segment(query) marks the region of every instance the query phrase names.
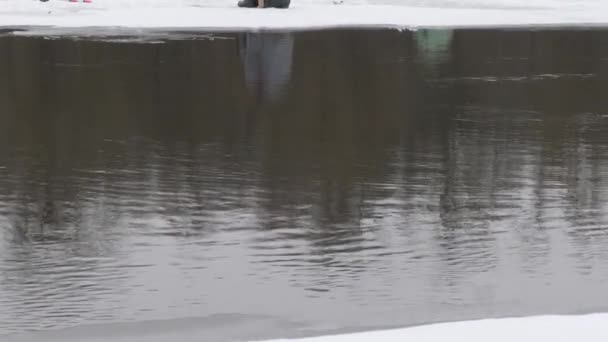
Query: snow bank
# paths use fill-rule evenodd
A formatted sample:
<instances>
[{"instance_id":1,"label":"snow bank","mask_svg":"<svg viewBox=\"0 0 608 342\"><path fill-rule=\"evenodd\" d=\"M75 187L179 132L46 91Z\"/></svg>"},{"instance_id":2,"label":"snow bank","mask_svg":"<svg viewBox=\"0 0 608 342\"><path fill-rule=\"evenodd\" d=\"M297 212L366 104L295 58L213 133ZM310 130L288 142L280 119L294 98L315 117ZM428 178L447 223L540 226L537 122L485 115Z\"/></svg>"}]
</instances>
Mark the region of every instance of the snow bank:
<instances>
[{"instance_id":1,"label":"snow bank","mask_svg":"<svg viewBox=\"0 0 608 342\"><path fill-rule=\"evenodd\" d=\"M343 5L334 5L332 0L293 0L290 10L266 9L240 9L236 7L236 0L93 0L92 4L70 3L66 0L50 0L46 3L35 0L0 0L0 26L8 27L21 26L51 26L72 28L89 27L162 28L219 29L307 29L314 28L371 26L411 28L420 27L452 27L562 25L575 26L608 24L608 1L586 0L575 1L555 0L345 0Z\"/></svg>"},{"instance_id":2,"label":"snow bank","mask_svg":"<svg viewBox=\"0 0 608 342\"><path fill-rule=\"evenodd\" d=\"M367 342L372 341L391 342L395 341L454 342L538 342L542 341L561 342L583 341L588 342L603 342L608 341L608 314L594 314L581 316L544 316L524 318L497 319L438 324L402 329L350 334L291 340L277 340L272 342L288 341L295 342Z\"/></svg>"},{"instance_id":3,"label":"snow bank","mask_svg":"<svg viewBox=\"0 0 608 342\"><path fill-rule=\"evenodd\" d=\"M288 340L274 340L265 342L457 342L604 342L608 341L608 313L576 316L542 316L518 318L494 319L436 324L407 328ZM42 331L13 335L0 335L2 342L165 342L170 341L189 342L212 341L244 341L248 339L259 341L255 336L268 336L264 331L274 331L273 335L288 334L288 331L297 331L297 325L286 325L292 329L281 329L285 322L278 322L266 317L257 317L234 320L224 316L214 319L201 320L194 318L162 321L91 325L72 328L59 331Z\"/></svg>"}]
</instances>

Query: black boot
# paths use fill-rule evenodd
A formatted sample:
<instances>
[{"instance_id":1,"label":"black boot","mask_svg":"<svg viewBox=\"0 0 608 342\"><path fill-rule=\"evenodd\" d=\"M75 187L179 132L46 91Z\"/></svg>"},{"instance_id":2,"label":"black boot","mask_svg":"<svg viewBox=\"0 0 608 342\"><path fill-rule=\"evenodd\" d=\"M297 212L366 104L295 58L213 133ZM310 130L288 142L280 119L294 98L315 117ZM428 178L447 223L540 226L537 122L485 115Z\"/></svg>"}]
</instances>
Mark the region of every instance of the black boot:
<instances>
[{"instance_id":1,"label":"black boot","mask_svg":"<svg viewBox=\"0 0 608 342\"><path fill-rule=\"evenodd\" d=\"M266 8L281 8L285 9L289 7L290 3L291 0L266 0L264 6ZM258 7L258 0L242 0L238 2L238 6L241 7L251 8Z\"/></svg>"},{"instance_id":2,"label":"black boot","mask_svg":"<svg viewBox=\"0 0 608 342\"><path fill-rule=\"evenodd\" d=\"M280 8L281 8L285 9L289 7L290 3L291 0L266 0L265 3L265 7Z\"/></svg>"},{"instance_id":3,"label":"black boot","mask_svg":"<svg viewBox=\"0 0 608 342\"><path fill-rule=\"evenodd\" d=\"M256 0L242 0L238 2L238 7L242 7L251 8L258 7L258 1Z\"/></svg>"}]
</instances>

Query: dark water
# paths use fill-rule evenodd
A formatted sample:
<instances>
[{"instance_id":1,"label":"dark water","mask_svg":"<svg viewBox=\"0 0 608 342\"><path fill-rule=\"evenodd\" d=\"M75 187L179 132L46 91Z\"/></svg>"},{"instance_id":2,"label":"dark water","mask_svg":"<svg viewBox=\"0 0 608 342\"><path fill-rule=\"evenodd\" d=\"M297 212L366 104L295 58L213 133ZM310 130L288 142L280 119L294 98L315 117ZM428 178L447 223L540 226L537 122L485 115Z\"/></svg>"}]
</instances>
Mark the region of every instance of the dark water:
<instances>
[{"instance_id":1,"label":"dark water","mask_svg":"<svg viewBox=\"0 0 608 342\"><path fill-rule=\"evenodd\" d=\"M6 35L0 38L0 281L0 334L97 324L187 318L209 320L223 326L262 319L263 332L246 336L297 335L304 327L310 334L497 316L608 311L608 31L375 31L196 35L57 39Z\"/></svg>"}]
</instances>

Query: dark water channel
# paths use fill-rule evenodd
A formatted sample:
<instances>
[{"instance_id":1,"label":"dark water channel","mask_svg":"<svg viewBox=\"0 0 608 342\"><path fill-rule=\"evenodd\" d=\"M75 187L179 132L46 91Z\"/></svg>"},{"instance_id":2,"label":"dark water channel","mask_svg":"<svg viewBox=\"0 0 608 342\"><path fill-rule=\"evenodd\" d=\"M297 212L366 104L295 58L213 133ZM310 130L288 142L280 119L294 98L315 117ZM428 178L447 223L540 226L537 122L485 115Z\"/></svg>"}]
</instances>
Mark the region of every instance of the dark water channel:
<instances>
[{"instance_id":1,"label":"dark water channel","mask_svg":"<svg viewBox=\"0 0 608 342\"><path fill-rule=\"evenodd\" d=\"M215 319L224 325L263 318L268 322L260 336L295 335L303 328L316 333L354 329L368 329L495 316L608 311L608 30L549 30L365 31L351 30L291 33L177 34L172 36L83 38L0 36L0 335L87 325L175 319Z\"/></svg>"}]
</instances>

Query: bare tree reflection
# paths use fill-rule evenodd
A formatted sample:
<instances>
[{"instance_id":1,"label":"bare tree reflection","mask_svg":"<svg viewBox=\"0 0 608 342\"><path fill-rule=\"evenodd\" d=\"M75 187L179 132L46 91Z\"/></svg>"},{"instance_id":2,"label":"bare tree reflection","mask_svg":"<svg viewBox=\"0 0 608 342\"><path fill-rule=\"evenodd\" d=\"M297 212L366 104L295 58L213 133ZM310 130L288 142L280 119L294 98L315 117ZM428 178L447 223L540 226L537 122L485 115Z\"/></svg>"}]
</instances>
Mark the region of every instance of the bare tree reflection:
<instances>
[{"instance_id":1,"label":"bare tree reflection","mask_svg":"<svg viewBox=\"0 0 608 342\"><path fill-rule=\"evenodd\" d=\"M37 328L36 320L58 327L77 323L80 313L91 320L132 318L184 310L202 316L228 304L236 311L252 307L235 300L226 289L243 283L290 292L297 304L314 294L323 309L352 303L384 306L396 312L424 310L430 302L436 303L436 319L461 318L461 307L514 310L522 299L543 308L566 308L574 302L550 303L535 295L548 287L562 295L554 269L566 275L585 274L583 286L605 286L608 215L606 205L608 145L606 115L606 32L456 30L447 32L350 31L338 30L321 32L227 34L220 39L174 39L159 45L1 37L0 78L0 293L0 311L9 312L8 329ZM158 294L181 301L175 308L156 306L149 298ZM597 293L580 293L576 305L591 307ZM525 295L510 286L515 280L531 285ZM480 280L486 288L470 288L470 279ZM280 303L269 299L265 305L279 310ZM58 318L57 310L64 310L68 317Z\"/></svg>"}]
</instances>

